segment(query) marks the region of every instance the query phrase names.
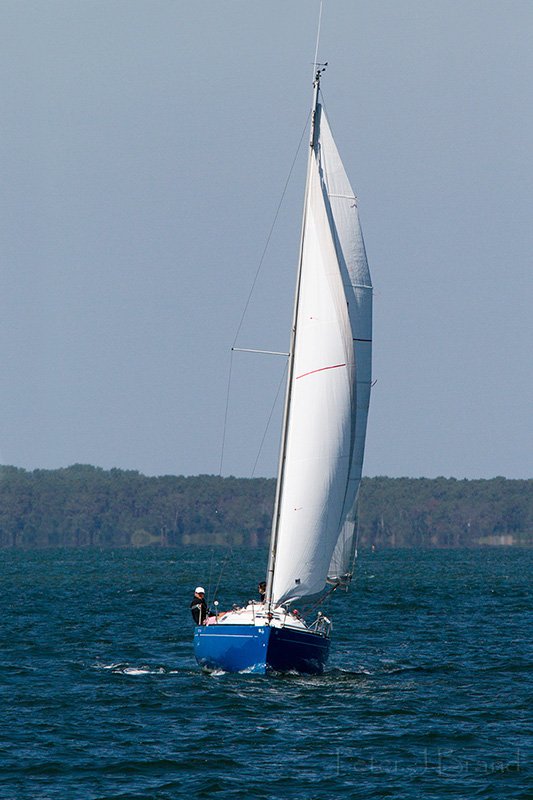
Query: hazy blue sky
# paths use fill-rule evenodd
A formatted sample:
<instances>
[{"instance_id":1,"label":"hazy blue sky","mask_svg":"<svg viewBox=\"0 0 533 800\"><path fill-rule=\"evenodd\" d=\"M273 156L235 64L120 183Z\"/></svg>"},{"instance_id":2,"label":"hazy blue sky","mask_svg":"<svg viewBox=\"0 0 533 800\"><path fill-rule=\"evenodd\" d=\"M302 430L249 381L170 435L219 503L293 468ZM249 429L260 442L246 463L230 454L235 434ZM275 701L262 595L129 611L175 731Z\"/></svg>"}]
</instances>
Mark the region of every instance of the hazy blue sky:
<instances>
[{"instance_id":1,"label":"hazy blue sky","mask_svg":"<svg viewBox=\"0 0 533 800\"><path fill-rule=\"evenodd\" d=\"M0 3L1 129L0 460L27 468L53 468L78 462L140 470L148 474L218 473L230 348L309 111L318 1L62 0ZM337 142L357 194L375 291L373 391L364 474L397 476L532 477L533 471L532 265L533 7L531 0L325 0L319 58L330 62L323 84L325 102ZM302 148L238 343L242 346L286 350L298 246L306 150ZM250 475L284 366L282 358L235 354L223 474ZM257 475L274 475L277 461L277 413L256 469Z\"/></svg>"}]
</instances>

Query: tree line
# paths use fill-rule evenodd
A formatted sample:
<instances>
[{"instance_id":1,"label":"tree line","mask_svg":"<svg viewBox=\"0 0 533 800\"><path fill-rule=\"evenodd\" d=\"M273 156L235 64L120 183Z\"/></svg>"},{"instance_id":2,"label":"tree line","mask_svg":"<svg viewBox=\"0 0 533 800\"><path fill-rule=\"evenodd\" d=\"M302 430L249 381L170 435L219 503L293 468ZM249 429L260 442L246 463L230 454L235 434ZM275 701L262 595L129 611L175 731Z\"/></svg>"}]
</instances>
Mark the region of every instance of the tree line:
<instances>
[{"instance_id":1,"label":"tree line","mask_svg":"<svg viewBox=\"0 0 533 800\"><path fill-rule=\"evenodd\" d=\"M270 532L275 486L275 480L261 478L245 479L207 475L148 477L138 472L113 469L108 471L88 465L74 465L65 469L28 471L10 466L0 467L0 547L108 547L154 545L203 544L262 545L267 543ZM465 547L489 545L531 545L533 541L533 480L511 480L500 477L478 480L373 477L363 479L359 507L359 540L361 545L380 547Z\"/></svg>"}]
</instances>

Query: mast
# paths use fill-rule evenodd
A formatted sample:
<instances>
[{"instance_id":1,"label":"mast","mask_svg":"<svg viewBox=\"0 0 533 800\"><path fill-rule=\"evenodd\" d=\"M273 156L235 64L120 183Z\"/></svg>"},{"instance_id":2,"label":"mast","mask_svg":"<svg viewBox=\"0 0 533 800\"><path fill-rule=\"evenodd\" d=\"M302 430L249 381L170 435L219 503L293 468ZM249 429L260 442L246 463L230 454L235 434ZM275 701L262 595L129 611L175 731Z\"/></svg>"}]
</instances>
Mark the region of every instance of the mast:
<instances>
[{"instance_id":1,"label":"mast","mask_svg":"<svg viewBox=\"0 0 533 800\"><path fill-rule=\"evenodd\" d=\"M313 84L314 88L311 115L310 147L307 168L307 173L304 197L304 206L299 249L299 256L291 335L288 359L288 371L282 429L280 454L270 543L269 562L268 561L265 602L271 612L273 599L272 594L274 573L275 569L281 505L285 467L288 432L288 424L290 413L294 368L294 356L297 330L303 255L304 234L308 202L309 184L309 178L316 145L316 119L321 75L327 65L327 64L316 64L317 67Z\"/></svg>"}]
</instances>

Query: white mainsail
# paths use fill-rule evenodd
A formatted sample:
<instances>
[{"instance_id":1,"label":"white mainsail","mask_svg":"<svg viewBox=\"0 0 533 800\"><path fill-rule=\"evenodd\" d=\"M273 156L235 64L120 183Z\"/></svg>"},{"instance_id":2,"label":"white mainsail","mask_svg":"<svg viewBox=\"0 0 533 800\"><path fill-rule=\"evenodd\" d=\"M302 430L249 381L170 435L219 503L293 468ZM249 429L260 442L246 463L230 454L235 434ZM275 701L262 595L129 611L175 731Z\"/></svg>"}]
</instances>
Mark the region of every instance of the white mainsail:
<instances>
[{"instance_id":1,"label":"white mainsail","mask_svg":"<svg viewBox=\"0 0 533 800\"><path fill-rule=\"evenodd\" d=\"M349 580L354 547L355 511L361 476L371 380L372 287L357 210L357 201L347 178L322 107L317 102L314 123L314 144L310 156L303 233L289 404L279 492L278 522L275 537L275 564L272 582L272 601L278 603L319 594L329 579L337 583Z\"/></svg>"}]
</instances>

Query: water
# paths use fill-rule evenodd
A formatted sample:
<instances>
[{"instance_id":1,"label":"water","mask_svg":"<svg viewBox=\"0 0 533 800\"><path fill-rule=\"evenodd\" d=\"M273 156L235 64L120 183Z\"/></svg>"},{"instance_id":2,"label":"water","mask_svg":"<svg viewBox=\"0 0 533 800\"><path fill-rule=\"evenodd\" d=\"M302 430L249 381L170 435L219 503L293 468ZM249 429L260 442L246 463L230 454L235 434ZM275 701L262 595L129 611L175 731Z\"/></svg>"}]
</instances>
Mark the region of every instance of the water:
<instances>
[{"instance_id":1,"label":"water","mask_svg":"<svg viewBox=\"0 0 533 800\"><path fill-rule=\"evenodd\" d=\"M349 595L335 596L328 609L334 621L334 636L328 670L322 677L287 676L267 677L200 673L192 657L192 627L188 606L194 585L209 583L211 551L184 548L106 551L3 551L0 665L2 723L0 727L0 798L11 800L116 800L184 798L315 800L337 798L507 800L533 798L531 719L533 679L531 672L532 593L533 551L520 549L362 552L357 585ZM262 551L240 550L225 567L220 588L221 606L251 596L265 565ZM215 554L212 583L216 583L222 553Z\"/></svg>"}]
</instances>

